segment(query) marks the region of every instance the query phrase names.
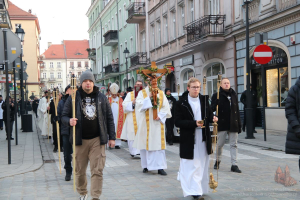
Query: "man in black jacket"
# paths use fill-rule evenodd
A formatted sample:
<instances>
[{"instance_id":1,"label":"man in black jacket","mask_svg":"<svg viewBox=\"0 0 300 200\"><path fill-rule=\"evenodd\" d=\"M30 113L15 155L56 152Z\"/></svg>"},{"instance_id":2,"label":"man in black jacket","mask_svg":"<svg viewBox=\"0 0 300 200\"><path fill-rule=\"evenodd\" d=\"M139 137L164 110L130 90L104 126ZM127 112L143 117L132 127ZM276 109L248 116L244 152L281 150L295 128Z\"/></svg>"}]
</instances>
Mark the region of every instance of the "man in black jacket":
<instances>
[{"instance_id":1,"label":"man in black jacket","mask_svg":"<svg viewBox=\"0 0 300 200\"><path fill-rule=\"evenodd\" d=\"M72 155L73 151L72 149L72 145L69 140L70 134L70 127L65 125L62 122L61 124L61 119L63 111L64 105L66 101L71 93L70 85L68 85L65 89L65 94L59 102L57 110L57 116L54 121L58 121L60 125L60 130L62 141L63 141L64 157L65 166L64 167L66 171L65 181L69 181L71 180L72 170L72 163L71 165L72 159Z\"/></svg>"},{"instance_id":2,"label":"man in black jacket","mask_svg":"<svg viewBox=\"0 0 300 200\"><path fill-rule=\"evenodd\" d=\"M256 133L257 133L255 129L256 115L257 99L257 93L256 91L252 89L252 84L250 84L250 90L251 94L252 102L251 108L253 109L253 114L252 118L253 126L253 132ZM242 129L245 133L245 128L247 124L246 116L247 100L247 90L245 90L242 94L240 100L244 105L244 112L243 129ZM249 124L251 121L252 120L248 120Z\"/></svg>"},{"instance_id":3,"label":"man in black jacket","mask_svg":"<svg viewBox=\"0 0 300 200\"><path fill-rule=\"evenodd\" d=\"M226 135L228 134L230 146L231 162L232 166L231 167L231 171L234 172L241 173L241 171L237 165L237 143L238 135L241 131L241 124L239 110L238 102L238 98L236 93L230 86L230 82L228 78L223 78L220 86L219 101L217 98L217 93L213 94L212 99L212 110L215 111L218 104L218 116L219 120L218 127L217 154L218 152L217 158L218 157L213 168L218 169L221 161L222 150L226 139Z\"/></svg>"},{"instance_id":4,"label":"man in black jacket","mask_svg":"<svg viewBox=\"0 0 300 200\"><path fill-rule=\"evenodd\" d=\"M13 127L14 121L14 111L15 107L13 102L12 101L11 97L9 97L10 111L10 130L11 140L15 140L14 139L12 136ZM7 118L7 111L6 102L3 102L2 106L3 112L3 120L5 125L6 135L6 140L8 140L8 135Z\"/></svg>"},{"instance_id":5,"label":"man in black jacket","mask_svg":"<svg viewBox=\"0 0 300 200\"><path fill-rule=\"evenodd\" d=\"M36 97L34 97L34 101L32 103L32 107L33 111L36 115L37 118L37 110L39 102L39 99Z\"/></svg>"},{"instance_id":6,"label":"man in black jacket","mask_svg":"<svg viewBox=\"0 0 300 200\"><path fill-rule=\"evenodd\" d=\"M175 108L175 124L180 130L180 168L178 176L182 187L184 196L192 196L198 200L203 199L203 193L208 193L208 187L209 179L208 174L209 160L209 156L212 152L212 141L210 132L209 123L213 121L218 121L218 117L214 117L208 101L208 96L204 96L200 94L201 85L199 80L195 78L191 78L187 84L188 91L184 92L179 101L177 101Z\"/></svg>"},{"instance_id":7,"label":"man in black jacket","mask_svg":"<svg viewBox=\"0 0 300 200\"><path fill-rule=\"evenodd\" d=\"M170 144L168 145L173 145L173 141L174 131L173 133L174 127L174 112L176 101L176 100L171 94L171 90L168 88L165 89L165 94L168 100L170 106L172 117L167 119L166 120L166 130L167 128L166 137L166 141Z\"/></svg>"},{"instance_id":8,"label":"man in black jacket","mask_svg":"<svg viewBox=\"0 0 300 200\"><path fill-rule=\"evenodd\" d=\"M94 84L95 82L94 76L90 70L87 70L81 74L80 80L81 86L76 93L75 104L75 114L76 118L72 118L72 100L70 96L65 103L62 115L62 123L67 126L75 126L76 160L75 164L76 166L76 175L75 173L77 191L80 195L80 199L84 200L87 199L87 185L86 170L90 160L91 174L91 193L92 199L99 199L102 192L103 175L103 171L105 164L105 145L108 141L108 145L113 148L115 145L115 141L116 137L115 128L113 117L110 105L107 99ZM71 128L70 137L70 142L73 142L73 128Z\"/></svg>"}]
</instances>

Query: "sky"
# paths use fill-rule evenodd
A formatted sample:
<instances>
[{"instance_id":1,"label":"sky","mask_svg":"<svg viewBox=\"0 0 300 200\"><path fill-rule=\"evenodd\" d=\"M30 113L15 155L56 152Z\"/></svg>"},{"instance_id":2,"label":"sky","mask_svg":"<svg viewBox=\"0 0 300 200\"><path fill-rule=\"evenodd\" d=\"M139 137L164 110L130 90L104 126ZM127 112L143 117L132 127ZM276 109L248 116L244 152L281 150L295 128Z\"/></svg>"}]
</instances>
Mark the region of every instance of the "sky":
<instances>
[{"instance_id":1,"label":"sky","mask_svg":"<svg viewBox=\"0 0 300 200\"><path fill-rule=\"evenodd\" d=\"M41 29L40 54L44 53L44 52L48 47L48 42L52 42L52 44L61 44L61 40L78 40L89 39L88 30L88 18L86 14L90 6L91 2L90 0L9 0L14 4L20 8L25 11L32 10L32 14L37 15Z\"/></svg>"}]
</instances>

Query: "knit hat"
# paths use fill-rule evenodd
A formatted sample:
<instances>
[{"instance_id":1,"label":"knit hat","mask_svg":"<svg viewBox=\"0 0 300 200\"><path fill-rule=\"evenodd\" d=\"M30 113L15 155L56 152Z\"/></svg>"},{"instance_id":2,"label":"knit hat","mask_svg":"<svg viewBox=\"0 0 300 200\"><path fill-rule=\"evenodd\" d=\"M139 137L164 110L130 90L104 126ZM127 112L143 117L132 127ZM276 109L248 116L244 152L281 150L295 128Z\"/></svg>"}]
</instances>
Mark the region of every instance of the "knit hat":
<instances>
[{"instance_id":1,"label":"knit hat","mask_svg":"<svg viewBox=\"0 0 300 200\"><path fill-rule=\"evenodd\" d=\"M89 70L87 70L83 72L80 77L80 84L82 84L84 80L90 80L94 83L95 83L95 79L93 73Z\"/></svg>"},{"instance_id":2,"label":"knit hat","mask_svg":"<svg viewBox=\"0 0 300 200\"><path fill-rule=\"evenodd\" d=\"M67 90L71 87L70 84L65 88L65 92L67 92Z\"/></svg>"},{"instance_id":3,"label":"knit hat","mask_svg":"<svg viewBox=\"0 0 300 200\"><path fill-rule=\"evenodd\" d=\"M166 95L167 91L171 91L170 90L169 88L165 88L165 93Z\"/></svg>"},{"instance_id":4,"label":"knit hat","mask_svg":"<svg viewBox=\"0 0 300 200\"><path fill-rule=\"evenodd\" d=\"M129 92L133 91L132 87L128 87L126 91Z\"/></svg>"}]
</instances>

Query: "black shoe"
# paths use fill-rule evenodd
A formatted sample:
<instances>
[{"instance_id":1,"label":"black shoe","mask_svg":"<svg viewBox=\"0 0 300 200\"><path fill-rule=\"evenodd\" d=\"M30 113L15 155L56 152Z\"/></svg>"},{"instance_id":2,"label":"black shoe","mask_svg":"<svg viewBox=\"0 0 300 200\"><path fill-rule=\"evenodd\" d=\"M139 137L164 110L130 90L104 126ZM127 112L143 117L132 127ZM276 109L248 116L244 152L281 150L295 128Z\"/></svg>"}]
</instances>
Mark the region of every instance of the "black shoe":
<instances>
[{"instance_id":1,"label":"black shoe","mask_svg":"<svg viewBox=\"0 0 300 200\"><path fill-rule=\"evenodd\" d=\"M242 131L245 132L245 128L243 128Z\"/></svg>"},{"instance_id":2,"label":"black shoe","mask_svg":"<svg viewBox=\"0 0 300 200\"><path fill-rule=\"evenodd\" d=\"M146 169L145 167L143 170L143 173L147 173L148 171L147 167Z\"/></svg>"},{"instance_id":3,"label":"black shoe","mask_svg":"<svg viewBox=\"0 0 300 200\"><path fill-rule=\"evenodd\" d=\"M63 152L64 152L64 150L61 146L60 151Z\"/></svg>"},{"instance_id":4,"label":"black shoe","mask_svg":"<svg viewBox=\"0 0 300 200\"><path fill-rule=\"evenodd\" d=\"M255 130L253 130L253 133L257 133L257 131Z\"/></svg>"},{"instance_id":5,"label":"black shoe","mask_svg":"<svg viewBox=\"0 0 300 200\"><path fill-rule=\"evenodd\" d=\"M71 173L67 173L65 177L65 181L70 181L71 179Z\"/></svg>"},{"instance_id":6,"label":"black shoe","mask_svg":"<svg viewBox=\"0 0 300 200\"><path fill-rule=\"evenodd\" d=\"M192 197L197 200L204 200L204 198L200 195L193 195Z\"/></svg>"},{"instance_id":7,"label":"black shoe","mask_svg":"<svg viewBox=\"0 0 300 200\"><path fill-rule=\"evenodd\" d=\"M131 157L134 157L134 155L131 155Z\"/></svg>"},{"instance_id":8,"label":"black shoe","mask_svg":"<svg viewBox=\"0 0 300 200\"><path fill-rule=\"evenodd\" d=\"M173 142L169 142L169 145L173 145Z\"/></svg>"},{"instance_id":9,"label":"black shoe","mask_svg":"<svg viewBox=\"0 0 300 200\"><path fill-rule=\"evenodd\" d=\"M0 128L2 131L3 129L3 127Z\"/></svg>"},{"instance_id":10,"label":"black shoe","mask_svg":"<svg viewBox=\"0 0 300 200\"><path fill-rule=\"evenodd\" d=\"M115 149L121 149L120 146L115 146Z\"/></svg>"},{"instance_id":11,"label":"black shoe","mask_svg":"<svg viewBox=\"0 0 300 200\"><path fill-rule=\"evenodd\" d=\"M15 139L11 137L11 140L13 140Z\"/></svg>"},{"instance_id":12,"label":"black shoe","mask_svg":"<svg viewBox=\"0 0 300 200\"><path fill-rule=\"evenodd\" d=\"M165 176L168 174L162 169L160 169L159 171L158 169L158 174Z\"/></svg>"},{"instance_id":13,"label":"black shoe","mask_svg":"<svg viewBox=\"0 0 300 200\"><path fill-rule=\"evenodd\" d=\"M242 173L242 172L238 167L237 165L232 165L231 168L231 172Z\"/></svg>"},{"instance_id":14,"label":"black shoe","mask_svg":"<svg viewBox=\"0 0 300 200\"><path fill-rule=\"evenodd\" d=\"M220 163L222 161L218 161L218 163L216 160L214 167L214 169L219 169Z\"/></svg>"},{"instance_id":15,"label":"black shoe","mask_svg":"<svg viewBox=\"0 0 300 200\"><path fill-rule=\"evenodd\" d=\"M55 147L54 146L53 153L57 153L58 149L59 148Z\"/></svg>"}]
</instances>

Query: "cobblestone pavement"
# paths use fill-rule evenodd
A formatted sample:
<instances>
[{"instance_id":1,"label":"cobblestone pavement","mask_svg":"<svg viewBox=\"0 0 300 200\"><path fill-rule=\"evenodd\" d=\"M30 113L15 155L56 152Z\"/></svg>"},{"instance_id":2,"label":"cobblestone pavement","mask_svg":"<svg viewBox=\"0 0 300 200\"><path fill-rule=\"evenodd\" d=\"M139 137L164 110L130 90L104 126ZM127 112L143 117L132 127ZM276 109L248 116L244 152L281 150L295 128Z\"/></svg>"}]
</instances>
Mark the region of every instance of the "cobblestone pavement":
<instances>
[{"instance_id":1,"label":"cobblestone pavement","mask_svg":"<svg viewBox=\"0 0 300 200\"><path fill-rule=\"evenodd\" d=\"M219 185L216 193L211 193L204 195L205 199L222 200L238 200L242 199L249 200L256 199L271 200L278 199L295 200L300 198L299 182L300 178L298 166L298 156L291 155L287 155L283 152L245 144L238 144L239 151L238 158L239 162L238 165L243 173L239 174L230 172L230 156L229 145L226 143L223 153L223 157L218 175L218 181ZM122 149L118 150L114 149L106 151L107 158L104 173L103 195L99 199L104 200L126 199L131 200L137 199L150 200L186 200L193 199L190 197L183 198L180 182L176 180L179 166L179 145L167 146L166 152L168 168L166 171L169 176L159 176L156 171L152 171L146 174L141 173L140 158L131 158L128 151L126 142L122 142ZM0 179L0 200L5 199L18 200L23 199L38 200L51 199L60 200L78 199L78 194L73 191L73 181L68 182L64 181L65 173L60 174L58 169L58 154L53 154L51 144L45 139L39 136L42 151L43 159L48 161L39 170ZM298 184L291 187L286 187L274 181L275 172L279 166L284 170L287 164L289 166L291 176L297 180ZM90 173L87 169L88 183L90 180ZM217 180L217 174L214 169L214 176Z\"/></svg>"}]
</instances>

